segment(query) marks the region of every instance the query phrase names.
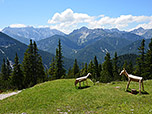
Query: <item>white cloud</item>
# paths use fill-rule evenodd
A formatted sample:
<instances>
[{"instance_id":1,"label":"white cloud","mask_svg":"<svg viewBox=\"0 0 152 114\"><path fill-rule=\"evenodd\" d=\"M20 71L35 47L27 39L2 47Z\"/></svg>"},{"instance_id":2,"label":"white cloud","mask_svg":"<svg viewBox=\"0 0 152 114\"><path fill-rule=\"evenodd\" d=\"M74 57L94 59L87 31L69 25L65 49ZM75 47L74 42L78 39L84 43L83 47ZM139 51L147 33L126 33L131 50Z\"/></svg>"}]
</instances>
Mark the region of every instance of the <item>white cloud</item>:
<instances>
[{"instance_id":1,"label":"white cloud","mask_svg":"<svg viewBox=\"0 0 152 114\"><path fill-rule=\"evenodd\" d=\"M150 22L152 20L152 16L138 16L126 15L122 15L119 17L113 18L106 16L101 17L100 20L95 21L97 20L93 21L95 22L88 23L91 27L95 28L96 26L99 27L99 26L105 28L115 28L122 29L128 27L129 29L129 24L133 24L138 25L140 23Z\"/></svg>"},{"instance_id":2,"label":"white cloud","mask_svg":"<svg viewBox=\"0 0 152 114\"><path fill-rule=\"evenodd\" d=\"M8 27L16 28L27 27L26 25L22 24L12 24Z\"/></svg>"},{"instance_id":3,"label":"white cloud","mask_svg":"<svg viewBox=\"0 0 152 114\"><path fill-rule=\"evenodd\" d=\"M89 16L88 14L80 13L76 13L74 12L70 9L66 9L66 10L60 13L55 13L53 17L52 18L48 20L49 25L50 23L50 28L57 29L62 31L66 33L69 33L75 29L80 28L80 27L85 25L86 26L89 28L117 28L121 30L127 29L131 29L130 27L134 28L135 27L141 26L145 28L152 28L152 16L141 16L125 15L121 15L118 17L113 18L108 16L103 15L95 16ZM131 25L133 26L130 26Z\"/></svg>"},{"instance_id":4,"label":"white cloud","mask_svg":"<svg viewBox=\"0 0 152 114\"><path fill-rule=\"evenodd\" d=\"M60 13L55 13L53 17L47 21L49 22L47 23L51 24L50 28L57 29L58 29L66 33L68 33L72 31L73 29L78 28L79 24L88 23L89 23L94 20L94 17L92 17L86 14L80 13L75 13L70 9L66 9L64 12Z\"/></svg>"},{"instance_id":5,"label":"white cloud","mask_svg":"<svg viewBox=\"0 0 152 114\"><path fill-rule=\"evenodd\" d=\"M1 27L0 30L1 31L2 31Z\"/></svg>"},{"instance_id":6,"label":"white cloud","mask_svg":"<svg viewBox=\"0 0 152 114\"><path fill-rule=\"evenodd\" d=\"M48 28L50 26L46 25L39 25L38 28Z\"/></svg>"},{"instance_id":7,"label":"white cloud","mask_svg":"<svg viewBox=\"0 0 152 114\"><path fill-rule=\"evenodd\" d=\"M140 27L144 28L145 29L152 29L152 21L148 22L150 23L145 23L137 25L136 27L132 28L129 30L127 31L133 31L131 30L138 29Z\"/></svg>"}]
</instances>

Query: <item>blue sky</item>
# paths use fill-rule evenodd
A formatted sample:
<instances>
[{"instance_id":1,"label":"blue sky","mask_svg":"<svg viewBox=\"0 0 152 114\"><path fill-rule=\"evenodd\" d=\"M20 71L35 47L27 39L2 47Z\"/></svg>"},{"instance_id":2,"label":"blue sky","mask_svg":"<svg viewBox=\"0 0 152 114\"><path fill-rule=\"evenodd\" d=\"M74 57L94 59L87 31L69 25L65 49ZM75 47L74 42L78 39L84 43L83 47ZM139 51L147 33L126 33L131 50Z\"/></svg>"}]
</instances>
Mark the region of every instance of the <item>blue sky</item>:
<instances>
[{"instance_id":1,"label":"blue sky","mask_svg":"<svg viewBox=\"0 0 152 114\"><path fill-rule=\"evenodd\" d=\"M117 28L121 30L128 30L140 27L147 28L147 29L152 28L152 0L0 0L0 29L2 29L7 26L16 27L32 26L37 27L49 27L53 28L58 29L66 33L68 33L75 29L79 28L83 26L87 26L89 28Z\"/></svg>"}]
</instances>

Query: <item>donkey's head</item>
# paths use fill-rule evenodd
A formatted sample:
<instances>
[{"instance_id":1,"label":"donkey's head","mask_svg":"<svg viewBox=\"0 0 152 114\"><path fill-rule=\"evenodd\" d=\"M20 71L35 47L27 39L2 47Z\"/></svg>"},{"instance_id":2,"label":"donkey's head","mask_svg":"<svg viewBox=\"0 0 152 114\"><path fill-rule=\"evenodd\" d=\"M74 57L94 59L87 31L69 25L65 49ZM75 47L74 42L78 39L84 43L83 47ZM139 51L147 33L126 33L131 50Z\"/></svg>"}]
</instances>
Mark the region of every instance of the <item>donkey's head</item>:
<instances>
[{"instance_id":1,"label":"donkey's head","mask_svg":"<svg viewBox=\"0 0 152 114\"><path fill-rule=\"evenodd\" d=\"M89 73L88 72L87 77L91 76L91 73Z\"/></svg>"},{"instance_id":2,"label":"donkey's head","mask_svg":"<svg viewBox=\"0 0 152 114\"><path fill-rule=\"evenodd\" d=\"M123 69L119 75L125 74L126 72L125 68L123 68Z\"/></svg>"}]
</instances>

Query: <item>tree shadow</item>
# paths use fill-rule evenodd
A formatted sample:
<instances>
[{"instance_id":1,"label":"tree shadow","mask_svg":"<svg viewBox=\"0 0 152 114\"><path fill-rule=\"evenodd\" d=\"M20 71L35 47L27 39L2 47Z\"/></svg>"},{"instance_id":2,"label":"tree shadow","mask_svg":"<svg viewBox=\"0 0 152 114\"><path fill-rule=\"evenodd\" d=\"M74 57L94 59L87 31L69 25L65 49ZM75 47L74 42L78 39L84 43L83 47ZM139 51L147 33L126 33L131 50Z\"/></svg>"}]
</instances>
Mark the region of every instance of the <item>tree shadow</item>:
<instances>
[{"instance_id":1,"label":"tree shadow","mask_svg":"<svg viewBox=\"0 0 152 114\"><path fill-rule=\"evenodd\" d=\"M76 88L78 89L85 89L91 87L89 86L85 86L81 87Z\"/></svg>"}]
</instances>

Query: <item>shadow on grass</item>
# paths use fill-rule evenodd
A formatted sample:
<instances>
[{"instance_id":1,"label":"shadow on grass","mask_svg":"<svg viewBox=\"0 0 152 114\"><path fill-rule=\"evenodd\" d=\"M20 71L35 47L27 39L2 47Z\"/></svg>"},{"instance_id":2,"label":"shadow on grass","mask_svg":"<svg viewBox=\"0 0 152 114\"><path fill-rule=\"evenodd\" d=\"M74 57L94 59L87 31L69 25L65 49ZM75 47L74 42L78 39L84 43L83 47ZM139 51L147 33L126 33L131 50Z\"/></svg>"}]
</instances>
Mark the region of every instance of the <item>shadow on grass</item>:
<instances>
[{"instance_id":1,"label":"shadow on grass","mask_svg":"<svg viewBox=\"0 0 152 114\"><path fill-rule=\"evenodd\" d=\"M141 91L141 94L146 95L150 94L146 91ZM131 93L132 95L131 91L130 87L126 92ZM136 93L132 94L135 95L139 94L139 91L136 91Z\"/></svg>"},{"instance_id":2,"label":"shadow on grass","mask_svg":"<svg viewBox=\"0 0 152 114\"><path fill-rule=\"evenodd\" d=\"M85 86L81 87L77 87L77 89L85 89L91 87L89 86Z\"/></svg>"}]
</instances>

